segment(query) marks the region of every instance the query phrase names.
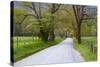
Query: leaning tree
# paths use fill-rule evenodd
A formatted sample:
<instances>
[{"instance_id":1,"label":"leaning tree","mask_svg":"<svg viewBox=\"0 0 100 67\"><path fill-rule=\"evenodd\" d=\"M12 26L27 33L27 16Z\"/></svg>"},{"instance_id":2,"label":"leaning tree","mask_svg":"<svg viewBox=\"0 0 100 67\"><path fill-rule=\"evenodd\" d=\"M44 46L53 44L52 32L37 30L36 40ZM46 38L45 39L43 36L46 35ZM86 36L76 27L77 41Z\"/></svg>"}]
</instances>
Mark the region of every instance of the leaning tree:
<instances>
[{"instance_id":1,"label":"leaning tree","mask_svg":"<svg viewBox=\"0 0 100 67\"><path fill-rule=\"evenodd\" d=\"M97 8L94 6L87 6L83 5L85 6L77 5L73 5L73 10L75 15L76 21L76 27L77 25L76 34L76 38L78 39L78 43L81 43L81 27L83 20L85 20L96 19L97 18L96 15L97 17L96 11L97 13Z\"/></svg>"}]
</instances>

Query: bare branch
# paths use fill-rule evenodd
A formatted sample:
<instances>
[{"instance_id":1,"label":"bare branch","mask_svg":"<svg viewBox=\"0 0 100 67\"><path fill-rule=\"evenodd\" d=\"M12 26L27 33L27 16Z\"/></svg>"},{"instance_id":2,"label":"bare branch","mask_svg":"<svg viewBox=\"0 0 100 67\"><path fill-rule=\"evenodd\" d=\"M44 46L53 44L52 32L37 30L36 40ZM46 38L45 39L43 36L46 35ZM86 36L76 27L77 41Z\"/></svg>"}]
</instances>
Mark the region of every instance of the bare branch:
<instances>
[{"instance_id":1,"label":"bare branch","mask_svg":"<svg viewBox=\"0 0 100 67\"><path fill-rule=\"evenodd\" d=\"M58 11L60 7L61 4L57 4L56 6L57 6L54 12L54 13Z\"/></svg>"},{"instance_id":2,"label":"bare branch","mask_svg":"<svg viewBox=\"0 0 100 67\"><path fill-rule=\"evenodd\" d=\"M52 4L52 6L51 10L52 14L53 14L59 10L60 6L60 4Z\"/></svg>"},{"instance_id":3,"label":"bare branch","mask_svg":"<svg viewBox=\"0 0 100 67\"><path fill-rule=\"evenodd\" d=\"M23 15L16 15L19 16L32 16L36 18L38 17L32 14L25 14L27 15L21 14Z\"/></svg>"},{"instance_id":4,"label":"bare branch","mask_svg":"<svg viewBox=\"0 0 100 67\"><path fill-rule=\"evenodd\" d=\"M38 19L39 17L39 16L34 3L32 1L32 4L33 8L32 8L34 11Z\"/></svg>"},{"instance_id":5,"label":"bare branch","mask_svg":"<svg viewBox=\"0 0 100 67\"><path fill-rule=\"evenodd\" d=\"M32 14L28 14L23 16L32 16L36 18L38 17Z\"/></svg>"},{"instance_id":6,"label":"bare branch","mask_svg":"<svg viewBox=\"0 0 100 67\"><path fill-rule=\"evenodd\" d=\"M28 16L24 16L24 18L18 23L21 24L22 24L27 17Z\"/></svg>"}]
</instances>

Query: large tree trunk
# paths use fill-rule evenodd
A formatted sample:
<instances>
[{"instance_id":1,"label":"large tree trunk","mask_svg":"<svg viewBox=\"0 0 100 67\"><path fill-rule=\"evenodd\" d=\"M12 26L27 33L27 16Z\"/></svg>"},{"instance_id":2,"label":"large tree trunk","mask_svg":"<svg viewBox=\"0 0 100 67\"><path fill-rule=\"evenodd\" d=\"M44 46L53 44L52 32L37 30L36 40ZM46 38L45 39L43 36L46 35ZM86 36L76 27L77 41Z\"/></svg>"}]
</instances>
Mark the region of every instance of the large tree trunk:
<instances>
[{"instance_id":1,"label":"large tree trunk","mask_svg":"<svg viewBox=\"0 0 100 67\"><path fill-rule=\"evenodd\" d=\"M54 16L51 16L52 21L51 19L51 21L53 25L52 24L52 28L50 32L50 39L52 42L55 38L54 29Z\"/></svg>"},{"instance_id":2,"label":"large tree trunk","mask_svg":"<svg viewBox=\"0 0 100 67\"><path fill-rule=\"evenodd\" d=\"M51 32L50 30L49 36L49 40L52 41L55 39L54 28Z\"/></svg>"},{"instance_id":3,"label":"large tree trunk","mask_svg":"<svg viewBox=\"0 0 100 67\"><path fill-rule=\"evenodd\" d=\"M46 31L42 29L44 28L40 28L40 36L43 41L48 41L48 32L44 32Z\"/></svg>"},{"instance_id":4,"label":"large tree trunk","mask_svg":"<svg viewBox=\"0 0 100 67\"><path fill-rule=\"evenodd\" d=\"M44 41L48 41L48 32L45 32L44 37Z\"/></svg>"},{"instance_id":5,"label":"large tree trunk","mask_svg":"<svg viewBox=\"0 0 100 67\"><path fill-rule=\"evenodd\" d=\"M76 32L77 30L76 35L76 37L78 41L78 43L81 43L81 21L82 23L81 17L82 19L81 15L80 10L77 6L73 5L73 10L75 15L77 27Z\"/></svg>"},{"instance_id":6,"label":"large tree trunk","mask_svg":"<svg viewBox=\"0 0 100 67\"><path fill-rule=\"evenodd\" d=\"M77 36L76 36L79 44L80 42L81 44L81 25L79 25L77 29Z\"/></svg>"},{"instance_id":7,"label":"large tree trunk","mask_svg":"<svg viewBox=\"0 0 100 67\"><path fill-rule=\"evenodd\" d=\"M54 30L52 32L51 30L52 39L51 37L52 42L55 38Z\"/></svg>"}]
</instances>

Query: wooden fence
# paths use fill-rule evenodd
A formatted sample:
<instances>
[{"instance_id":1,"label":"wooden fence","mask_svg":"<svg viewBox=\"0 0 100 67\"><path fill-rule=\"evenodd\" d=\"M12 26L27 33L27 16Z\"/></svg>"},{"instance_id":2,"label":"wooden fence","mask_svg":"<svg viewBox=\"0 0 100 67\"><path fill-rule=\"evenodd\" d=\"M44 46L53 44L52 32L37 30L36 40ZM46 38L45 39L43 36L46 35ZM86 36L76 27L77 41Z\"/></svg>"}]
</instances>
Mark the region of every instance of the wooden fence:
<instances>
[{"instance_id":1,"label":"wooden fence","mask_svg":"<svg viewBox=\"0 0 100 67\"><path fill-rule=\"evenodd\" d=\"M86 41L84 44L86 47L87 48L93 53L97 53L97 44L92 41Z\"/></svg>"}]
</instances>

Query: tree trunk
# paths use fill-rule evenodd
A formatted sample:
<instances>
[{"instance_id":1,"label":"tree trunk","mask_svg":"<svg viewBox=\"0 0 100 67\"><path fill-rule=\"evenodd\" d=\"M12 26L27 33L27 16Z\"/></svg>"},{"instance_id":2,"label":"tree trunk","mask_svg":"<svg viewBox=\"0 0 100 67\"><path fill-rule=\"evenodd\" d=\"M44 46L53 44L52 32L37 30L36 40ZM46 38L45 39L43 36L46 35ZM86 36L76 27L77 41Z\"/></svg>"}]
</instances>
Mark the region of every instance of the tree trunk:
<instances>
[{"instance_id":1,"label":"tree trunk","mask_svg":"<svg viewBox=\"0 0 100 67\"><path fill-rule=\"evenodd\" d=\"M45 32L44 39L44 41L48 41L48 32Z\"/></svg>"},{"instance_id":2,"label":"tree trunk","mask_svg":"<svg viewBox=\"0 0 100 67\"><path fill-rule=\"evenodd\" d=\"M77 38L79 45L81 42L81 25L79 25L77 29Z\"/></svg>"},{"instance_id":3,"label":"tree trunk","mask_svg":"<svg viewBox=\"0 0 100 67\"><path fill-rule=\"evenodd\" d=\"M40 36L43 41L48 41L48 32L44 32L46 31L42 29L44 28L40 28Z\"/></svg>"},{"instance_id":4,"label":"tree trunk","mask_svg":"<svg viewBox=\"0 0 100 67\"><path fill-rule=\"evenodd\" d=\"M73 9L75 16L77 27L77 28L76 32L77 30L76 34L77 32L76 37L78 41L78 43L81 43L81 24L82 20L81 19L82 17L81 16L80 9L76 6L73 5Z\"/></svg>"},{"instance_id":5,"label":"tree trunk","mask_svg":"<svg viewBox=\"0 0 100 67\"><path fill-rule=\"evenodd\" d=\"M54 28L51 32L50 30L50 36L49 40L52 41L55 39Z\"/></svg>"}]
</instances>

